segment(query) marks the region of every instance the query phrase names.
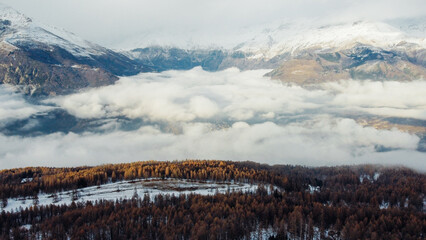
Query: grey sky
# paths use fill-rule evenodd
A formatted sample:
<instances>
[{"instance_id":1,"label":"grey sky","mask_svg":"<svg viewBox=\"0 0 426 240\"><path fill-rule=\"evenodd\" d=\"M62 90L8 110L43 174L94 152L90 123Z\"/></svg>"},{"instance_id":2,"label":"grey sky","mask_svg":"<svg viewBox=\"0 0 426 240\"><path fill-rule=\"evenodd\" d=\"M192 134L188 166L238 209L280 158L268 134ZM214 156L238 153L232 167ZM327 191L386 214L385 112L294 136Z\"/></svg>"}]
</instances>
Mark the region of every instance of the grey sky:
<instances>
[{"instance_id":1,"label":"grey sky","mask_svg":"<svg viewBox=\"0 0 426 240\"><path fill-rule=\"evenodd\" d=\"M94 42L111 47L116 46L125 39L158 31L194 34L205 34L209 35L226 34L240 28L258 24L263 24L281 19L313 18L323 21L335 21L345 19L368 19L376 20L401 17L413 17L426 14L426 1L422 0L361 0L357 1L349 0L267 0L263 1L253 0L217 0L213 1L197 0L63 0L0 0L2 2L41 22L66 29Z\"/></svg>"}]
</instances>

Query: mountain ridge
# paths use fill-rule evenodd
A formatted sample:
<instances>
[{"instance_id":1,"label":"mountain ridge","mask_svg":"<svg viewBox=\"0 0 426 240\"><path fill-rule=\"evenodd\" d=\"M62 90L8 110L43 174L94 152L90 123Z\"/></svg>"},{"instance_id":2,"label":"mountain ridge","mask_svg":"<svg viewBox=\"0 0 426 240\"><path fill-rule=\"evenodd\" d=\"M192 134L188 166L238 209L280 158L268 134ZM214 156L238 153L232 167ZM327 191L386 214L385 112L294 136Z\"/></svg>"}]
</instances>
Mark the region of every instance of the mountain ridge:
<instances>
[{"instance_id":1,"label":"mountain ridge","mask_svg":"<svg viewBox=\"0 0 426 240\"><path fill-rule=\"evenodd\" d=\"M150 70L124 55L84 40L73 34L56 28L37 23L15 10L4 5L0 5L0 42L1 46L0 57L0 83L4 83L21 86L28 95L47 95L66 94L85 87L97 87L111 84L118 80L117 76L126 75L134 75L142 71Z\"/></svg>"},{"instance_id":2,"label":"mountain ridge","mask_svg":"<svg viewBox=\"0 0 426 240\"><path fill-rule=\"evenodd\" d=\"M414 20L395 21L393 25L385 22L360 21L330 25L310 25L306 22L296 23L279 24L275 27L266 28L247 40L230 49L223 48L213 49L184 49L176 47L163 47L155 46L135 49L128 52L128 56L143 64L151 65L160 71L174 69L185 70L191 67L201 66L204 70L213 71L221 70L231 67L236 67L242 70L265 69L275 69L266 75L286 82L291 82L299 84L307 84L345 79L399 80L404 81L426 78L426 49L426 31L422 24L421 20ZM344 57L338 61L329 60L332 55ZM410 32L416 31L414 36ZM405 33L406 28L410 31Z\"/></svg>"}]
</instances>

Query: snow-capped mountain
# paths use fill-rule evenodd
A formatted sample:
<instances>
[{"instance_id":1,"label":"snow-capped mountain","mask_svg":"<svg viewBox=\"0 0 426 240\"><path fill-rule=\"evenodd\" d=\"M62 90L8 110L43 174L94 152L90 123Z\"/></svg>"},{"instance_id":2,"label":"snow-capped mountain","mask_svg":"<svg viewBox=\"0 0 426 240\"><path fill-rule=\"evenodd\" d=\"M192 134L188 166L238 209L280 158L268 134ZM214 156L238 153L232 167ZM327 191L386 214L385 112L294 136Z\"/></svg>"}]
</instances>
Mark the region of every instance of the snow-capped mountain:
<instances>
[{"instance_id":1,"label":"snow-capped mountain","mask_svg":"<svg viewBox=\"0 0 426 240\"><path fill-rule=\"evenodd\" d=\"M407 32L403 32L404 28L399 29L396 27L383 22L359 21L330 25L317 25L311 22L295 22L283 23L276 27L266 28L251 39L240 44L233 50L250 53L252 58L261 58L270 59L278 55L289 53L295 55L308 49L314 49L318 51L338 51L352 48L360 44L368 45L388 50L394 49L405 43L409 43L415 45L417 49L426 48L425 32L423 32L423 37L414 36Z\"/></svg>"},{"instance_id":2,"label":"snow-capped mountain","mask_svg":"<svg viewBox=\"0 0 426 240\"><path fill-rule=\"evenodd\" d=\"M42 24L33 22L33 20L11 8L4 5L0 5L0 18L2 21L2 29L1 40L14 46L42 44L59 47L67 51L77 57L90 57L90 55L100 55L105 54L105 49L97 45L84 40L73 34L64 30Z\"/></svg>"},{"instance_id":3,"label":"snow-capped mountain","mask_svg":"<svg viewBox=\"0 0 426 240\"><path fill-rule=\"evenodd\" d=\"M360 79L387 80L398 80L402 81L426 78L426 45L424 21L420 20L411 20L411 25L397 20L392 23L361 21L349 23L322 26L304 23L296 23L282 24L278 27L267 30L252 39L241 44L233 50L245 53L249 60L256 62L278 63L280 66L274 66L275 70L268 74L273 78L303 84L307 84L351 78Z\"/></svg>"},{"instance_id":4,"label":"snow-capped mountain","mask_svg":"<svg viewBox=\"0 0 426 240\"><path fill-rule=\"evenodd\" d=\"M0 4L0 63L0 82L24 86L32 94L56 94L66 93L84 87L105 85L110 84L118 79L115 75L131 75L145 69L124 55L84 40L73 34L64 30L38 23L26 16L7 6Z\"/></svg>"},{"instance_id":5,"label":"snow-capped mountain","mask_svg":"<svg viewBox=\"0 0 426 240\"><path fill-rule=\"evenodd\" d=\"M268 76L286 81L301 83L310 83L351 78L382 80L410 80L422 78L426 78L426 17L417 19L400 19L384 22L360 21L326 25L309 21L289 21L272 24L268 26L256 26L235 33L235 39L245 39L232 48L225 46L215 49L180 49L176 47L155 46L135 49L127 53L129 57L136 59L139 63L149 65L158 70L177 69L186 69L197 66L202 66L205 70L214 71L233 67L237 67L244 70L264 68L275 69Z\"/></svg>"},{"instance_id":6,"label":"snow-capped mountain","mask_svg":"<svg viewBox=\"0 0 426 240\"><path fill-rule=\"evenodd\" d=\"M336 23L325 23L319 20L280 20L275 22L246 27L232 31L226 30L220 33L207 33L200 30L195 30L187 32L176 32L157 29L150 32L141 33L127 39L123 39L122 43L116 46L120 49L131 49L157 47L176 48L192 50L197 49L219 49L257 53L252 56L261 57L270 57L287 52L292 52L308 48L328 49L333 48L337 49L348 48L357 43L373 45L377 47L386 48L392 47L403 41L419 45L424 48L426 44L426 17L406 19L393 19L386 21L369 21L365 20Z\"/></svg>"}]
</instances>

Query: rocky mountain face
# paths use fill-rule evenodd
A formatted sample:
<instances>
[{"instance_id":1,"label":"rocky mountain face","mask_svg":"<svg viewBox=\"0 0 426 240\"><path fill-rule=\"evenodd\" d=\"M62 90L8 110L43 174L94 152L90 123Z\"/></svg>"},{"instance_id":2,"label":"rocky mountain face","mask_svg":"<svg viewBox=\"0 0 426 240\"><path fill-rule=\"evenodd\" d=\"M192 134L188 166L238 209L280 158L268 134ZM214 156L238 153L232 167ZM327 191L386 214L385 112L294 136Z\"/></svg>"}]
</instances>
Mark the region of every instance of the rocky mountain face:
<instances>
[{"instance_id":1,"label":"rocky mountain face","mask_svg":"<svg viewBox=\"0 0 426 240\"><path fill-rule=\"evenodd\" d=\"M112 84L117 80L119 75L134 75L141 71L145 71L149 69L139 64L124 55L83 40L73 34L66 31L35 23L31 19L8 7L0 5L0 82L19 86L23 88L26 93L33 95L48 95L65 94L86 87L94 87Z\"/></svg>"},{"instance_id":2,"label":"rocky mountain face","mask_svg":"<svg viewBox=\"0 0 426 240\"><path fill-rule=\"evenodd\" d=\"M328 81L336 81L342 79L351 79L392 80L406 81L420 79L426 77L426 66L424 63L424 58L425 50L417 53L412 57L406 52L390 51L365 45L360 45L353 48L334 52L323 52L307 51L282 63L278 68L267 74L269 76L274 79L301 84L313 84Z\"/></svg>"}]
</instances>

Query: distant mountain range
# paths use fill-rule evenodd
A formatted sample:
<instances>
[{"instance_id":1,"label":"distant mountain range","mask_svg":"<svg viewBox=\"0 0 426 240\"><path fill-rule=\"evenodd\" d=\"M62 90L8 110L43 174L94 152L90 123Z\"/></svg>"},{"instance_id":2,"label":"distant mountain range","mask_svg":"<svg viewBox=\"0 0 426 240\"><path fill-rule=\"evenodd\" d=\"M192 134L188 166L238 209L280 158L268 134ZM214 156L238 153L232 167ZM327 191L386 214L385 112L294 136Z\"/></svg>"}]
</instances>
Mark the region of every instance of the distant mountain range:
<instances>
[{"instance_id":1,"label":"distant mountain range","mask_svg":"<svg viewBox=\"0 0 426 240\"><path fill-rule=\"evenodd\" d=\"M32 95L47 95L66 94L85 87L95 87L111 84L118 80L117 76L132 75L148 71L185 70L199 66L208 71L216 71L234 67L244 70L257 69L274 69L266 76L286 82L292 82L304 85L349 78L360 79L409 81L410 80L426 78L426 18L416 19L395 20L386 22L375 22L363 21L330 25L322 25L305 22L290 22L266 28L259 32L249 32L254 35L233 48L185 49L175 47L151 46L120 52L108 49L84 40L69 32L34 22L29 18L11 8L0 5L0 82L21 86L25 93Z\"/></svg>"},{"instance_id":2,"label":"distant mountain range","mask_svg":"<svg viewBox=\"0 0 426 240\"><path fill-rule=\"evenodd\" d=\"M307 84L351 78L358 79L387 80L397 80L404 81L425 78L426 74L426 29L426 18L415 21L396 21L392 25L387 23L362 21L345 24L322 26L312 26L305 23L292 23L282 24L274 28L266 29L259 33L249 40L240 44L232 49L188 50L168 47L148 47L131 50L127 55L142 64L148 65L159 70L176 69L186 69L197 66L202 66L205 70L214 71L234 67L244 70L264 68L275 69L267 75L275 79L302 84Z\"/></svg>"}]
</instances>

